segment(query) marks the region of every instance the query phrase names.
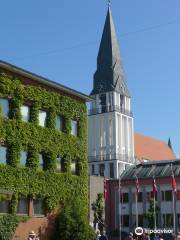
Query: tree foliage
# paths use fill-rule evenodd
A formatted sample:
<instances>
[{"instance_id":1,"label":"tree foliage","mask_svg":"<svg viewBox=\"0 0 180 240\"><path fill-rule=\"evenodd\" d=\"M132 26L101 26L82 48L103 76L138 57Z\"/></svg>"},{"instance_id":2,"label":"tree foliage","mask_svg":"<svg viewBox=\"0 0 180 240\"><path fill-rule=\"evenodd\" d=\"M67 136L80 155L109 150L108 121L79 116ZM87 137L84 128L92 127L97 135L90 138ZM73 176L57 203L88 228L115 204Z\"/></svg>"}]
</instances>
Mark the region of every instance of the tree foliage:
<instances>
[{"instance_id":1,"label":"tree foliage","mask_svg":"<svg viewBox=\"0 0 180 240\"><path fill-rule=\"evenodd\" d=\"M156 201L155 204L155 212L154 209L154 200L152 197L149 201L149 208L147 214L145 216L148 221L148 226L150 229L154 229L155 223L155 214L156 212L156 216L159 211L160 210L159 207L158 208Z\"/></svg>"},{"instance_id":2,"label":"tree foliage","mask_svg":"<svg viewBox=\"0 0 180 240\"><path fill-rule=\"evenodd\" d=\"M81 202L80 200L76 200L70 205L66 205L62 210L59 216L57 235L57 236L56 240L71 240L69 239L78 240L94 240L95 236L95 234L93 230L90 226L86 217L84 216L83 209L81 206Z\"/></svg>"}]
</instances>

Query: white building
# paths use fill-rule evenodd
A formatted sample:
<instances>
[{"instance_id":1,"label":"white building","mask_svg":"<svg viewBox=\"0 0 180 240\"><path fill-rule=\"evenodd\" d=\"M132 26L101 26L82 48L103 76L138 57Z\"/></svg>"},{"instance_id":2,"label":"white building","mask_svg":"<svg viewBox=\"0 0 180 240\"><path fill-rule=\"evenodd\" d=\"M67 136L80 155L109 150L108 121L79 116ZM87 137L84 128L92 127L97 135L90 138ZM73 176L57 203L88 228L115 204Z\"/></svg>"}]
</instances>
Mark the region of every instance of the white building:
<instances>
[{"instance_id":1,"label":"white building","mask_svg":"<svg viewBox=\"0 0 180 240\"><path fill-rule=\"evenodd\" d=\"M119 176L128 166L133 164L134 160L134 138L133 119L131 109L131 98L128 89L122 65L118 43L110 7L109 6L97 59L97 69L94 75L94 80L93 89L90 96L94 98L90 108L89 115L89 175L96 175L105 176L109 178L118 178Z\"/></svg>"}]
</instances>

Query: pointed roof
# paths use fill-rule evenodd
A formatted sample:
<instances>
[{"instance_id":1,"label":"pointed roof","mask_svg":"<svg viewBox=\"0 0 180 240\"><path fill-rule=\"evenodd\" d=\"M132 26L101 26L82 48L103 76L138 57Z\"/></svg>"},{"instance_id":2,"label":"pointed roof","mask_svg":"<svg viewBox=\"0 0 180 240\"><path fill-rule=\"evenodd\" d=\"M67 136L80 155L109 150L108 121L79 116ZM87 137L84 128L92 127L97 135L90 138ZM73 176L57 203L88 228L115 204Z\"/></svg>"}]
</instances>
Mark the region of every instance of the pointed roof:
<instances>
[{"instance_id":1,"label":"pointed roof","mask_svg":"<svg viewBox=\"0 0 180 240\"><path fill-rule=\"evenodd\" d=\"M118 42L114 24L110 7L109 5L106 18L102 37L98 54L97 61L97 70L94 75L94 86L91 95L105 92L114 91L120 92L121 94L129 96L129 92L127 86L123 68L121 60Z\"/></svg>"},{"instance_id":2,"label":"pointed roof","mask_svg":"<svg viewBox=\"0 0 180 240\"><path fill-rule=\"evenodd\" d=\"M169 137L168 141L168 145L171 150L173 151L172 145L170 137Z\"/></svg>"}]
</instances>

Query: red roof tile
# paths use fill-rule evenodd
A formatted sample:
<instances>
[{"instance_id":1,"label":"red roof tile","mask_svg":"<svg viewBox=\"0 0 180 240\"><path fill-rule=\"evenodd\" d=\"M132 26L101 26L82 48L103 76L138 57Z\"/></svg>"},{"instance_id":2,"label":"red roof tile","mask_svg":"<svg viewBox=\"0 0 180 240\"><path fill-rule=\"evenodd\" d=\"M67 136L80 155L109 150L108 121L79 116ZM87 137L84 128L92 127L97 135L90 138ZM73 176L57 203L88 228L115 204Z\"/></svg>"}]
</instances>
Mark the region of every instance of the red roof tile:
<instances>
[{"instance_id":1,"label":"red roof tile","mask_svg":"<svg viewBox=\"0 0 180 240\"><path fill-rule=\"evenodd\" d=\"M138 159L143 161L144 160L171 160L176 159L176 157L172 150L169 148L168 144L161 140L156 139L151 137L142 135L137 133L134 134L135 151L135 155L137 158Z\"/></svg>"}]
</instances>

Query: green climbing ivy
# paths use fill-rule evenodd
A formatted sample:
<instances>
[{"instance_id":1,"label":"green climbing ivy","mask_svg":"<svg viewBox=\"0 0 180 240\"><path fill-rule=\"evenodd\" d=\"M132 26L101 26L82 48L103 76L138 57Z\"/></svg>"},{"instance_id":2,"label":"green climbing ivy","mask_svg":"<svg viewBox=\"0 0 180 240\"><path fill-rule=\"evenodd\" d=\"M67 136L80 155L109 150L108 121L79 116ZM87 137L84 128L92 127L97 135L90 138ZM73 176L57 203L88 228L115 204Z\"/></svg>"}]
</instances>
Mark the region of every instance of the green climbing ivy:
<instances>
[{"instance_id":1,"label":"green climbing ivy","mask_svg":"<svg viewBox=\"0 0 180 240\"><path fill-rule=\"evenodd\" d=\"M7 165L0 164L0 189L10 190L14 192L11 207L12 213L16 212L17 206L17 200L19 195L36 197L39 196L45 198L46 211L58 208L59 204L71 201L78 196L82 200L82 205L86 207L85 215L87 212L87 198L88 194L87 187L87 121L86 104L78 100L45 89L41 87L36 87L28 85L23 85L20 80L12 78L2 73L0 75L0 98L5 98L9 100L9 117L5 119L2 115L2 109L0 109L0 143L7 145ZM30 105L30 118L28 123L22 121L20 107L25 104ZM46 127L42 127L38 125L38 111L42 109L48 112L47 118ZM56 167L56 159L59 154L64 160L64 173L57 172ZM55 123L56 115L62 116L64 128L63 132L55 129ZM71 120L78 120L78 136L76 137L71 135ZM21 166L20 162L21 150L27 151L27 162L25 167ZM78 176L71 173L70 166L73 160L77 160L78 172ZM44 166L44 170L39 170L39 153L43 154Z\"/></svg>"}]
</instances>

